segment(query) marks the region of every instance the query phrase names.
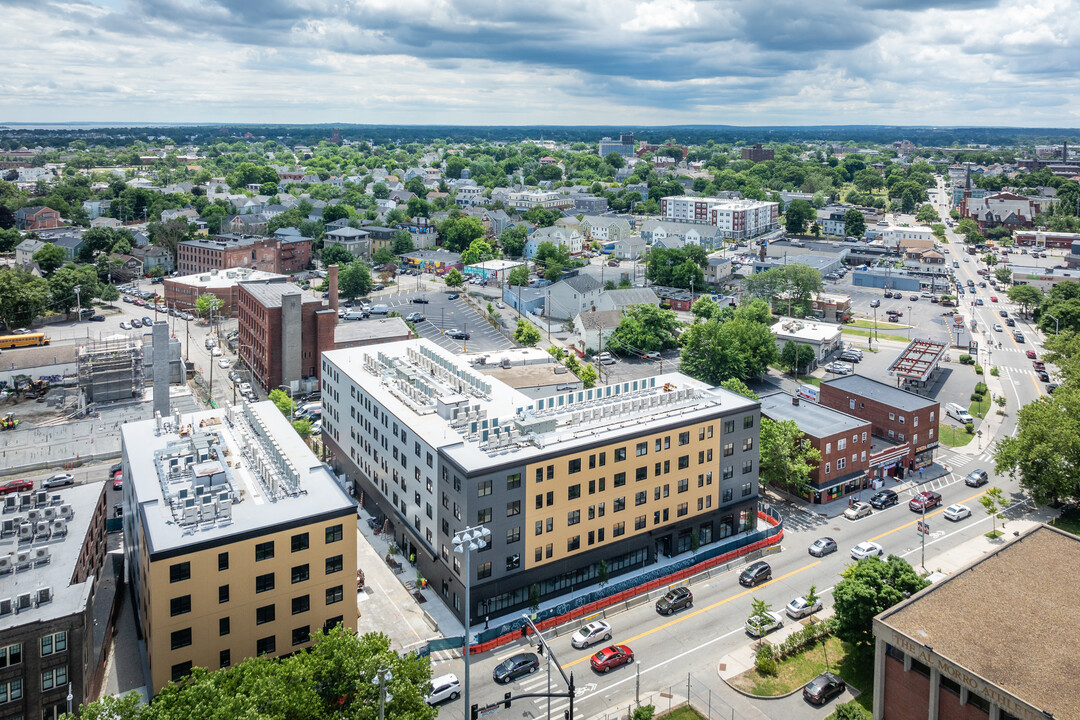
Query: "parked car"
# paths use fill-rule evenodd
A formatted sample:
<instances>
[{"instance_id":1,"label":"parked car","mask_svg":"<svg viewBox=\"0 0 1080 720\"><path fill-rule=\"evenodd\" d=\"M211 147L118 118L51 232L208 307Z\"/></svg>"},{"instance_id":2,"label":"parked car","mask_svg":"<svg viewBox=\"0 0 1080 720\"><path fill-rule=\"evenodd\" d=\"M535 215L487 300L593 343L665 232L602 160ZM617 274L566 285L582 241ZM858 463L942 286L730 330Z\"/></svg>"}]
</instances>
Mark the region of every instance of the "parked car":
<instances>
[{"instance_id":1,"label":"parked car","mask_svg":"<svg viewBox=\"0 0 1080 720\"><path fill-rule=\"evenodd\" d=\"M803 692L804 699L813 704L822 705L830 699L843 693L846 689L845 681L831 672L827 672L818 676L804 687Z\"/></svg>"},{"instance_id":2,"label":"parked car","mask_svg":"<svg viewBox=\"0 0 1080 720\"><path fill-rule=\"evenodd\" d=\"M114 478L112 484L113 490L118 491L123 490L123 479L122 474L118 474Z\"/></svg>"},{"instance_id":3,"label":"parked car","mask_svg":"<svg viewBox=\"0 0 1080 720\"><path fill-rule=\"evenodd\" d=\"M496 666L493 671L493 678L495 682L505 684L521 676L536 672L539 668L539 660L536 654L529 652L516 654Z\"/></svg>"},{"instance_id":4,"label":"parked car","mask_svg":"<svg viewBox=\"0 0 1080 720\"><path fill-rule=\"evenodd\" d=\"M7 482L0 486L0 495L5 495L16 492L27 492L33 490L33 485L32 481L25 479L15 479Z\"/></svg>"},{"instance_id":5,"label":"parked car","mask_svg":"<svg viewBox=\"0 0 1080 720\"><path fill-rule=\"evenodd\" d=\"M792 600L785 608L786 613L793 619L799 619L813 614L822 610L822 604L819 597L812 603L808 602L806 596L801 596Z\"/></svg>"},{"instance_id":6,"label":"parked car","mask_svg":"<svg viewBox=\"0 0 1080 720\"><path fill-rule=\"evenodd\" d=\"M593 621L583 626L571 636L571 642L572 646L579 649L587 647L599 641L607 641L611 639L611 625L605 621Z\"/></svg>"},{"instance_id":7,"label":"parked car","mask_svg":"<svg viewBox=\"0 0 1080 720\"><path fill-rule=\"evenodd\" d=\"M658 599L655 606L657 611L663 615L669 615L678 610L691 607L693 603L693 596L691 591L686 587L677 587L668 591L662 598Z\"/></svg>"},{"instance_id":8,"label":"parked car","mask_svg":"<svg viewBox=\"0 0 1080 720\"><path fill-rule=\"evenodd\" d=\"M222 369L228 369L230 366L230 361L224 358L218 359L218 367Z\"/></svg>"},{"instance_id":9,"label":"parked car","mask_svg":"<svg viewBox=\"0 0 1080 720\"><path fill-rule=\"evenodd\" d=\"M641 358L648 360L657 360L661 359L661 354L657 351L651 351L643 354Z\"/></svg>"},{"instance_id":10,"label":"parked car","mask_svg":"<svg viewBox=\"0 0 1080 720\"><path fill-rule=\"evenodd\" d=\"M881 303L880 304L880 299L875 299L870 302L870 306L871 308L875 308L880 307Z\"/></svg>"},{"instance_id":11,"label":"parked car","mask_svg":"<svg viewBox=\"0 0 1080 720\"><path fill-rule=\"evenodd\" d=\"M455 328L448 331L446 333L450 338L461 340L469 340L471 336L467 331L463 331Z\"/></svg>"},{"instance_id":12,"label":"parked car","mask_svg":"<svg viewBox=\"0 0 1080 720\"><path fill-rule=\"evenodd\" d=\"M943 514L945 518L951 521L958 521L971 516L970 508L961 504L953 504L946 508Z\"/></svg>"},{"instance_id":13,"label":"parked car","mask_svg":"<svg viewBox=\"0 0 1080 720\"><path fill-rule=\"evenodd\" d=\"M449 700L455 700L460 696L461 688L458 678L453 674L447 674L432 679L430 683L430 689L425 698L425 702L429 705L434 705Z\"/></svg>"},{"instance_id":14,"label":"parked car","mask_svg":"<svg viewBox=\"0 0 1080 720\"><path fill-rule=\"evenodd\" d=\"M146 316L142 318L142 322L144 326L150 327L154 324L153 323L152 319L148 316Z\"/></svg>"},{"instance_id":15,"label":"parked car","mask_svg":"<svg viewBox=\"0 0 1080 720\"><path fill-rule=\"evenodd\" d=\"M221 357L223 353L222 352L220 348L215 347L211 349L211 353L212 357Z\"/></svg>"},{"instance_id":16,"label":"parked car","mask_svg":"<svg viewBox=\"0 0 1080 720\"><path fill-rule=\"evenodd\" d=\"M856 560L874 556L883 556L883 547L875 542L867 541L855 546L851 551L851 557Z\"/></svg>"},{"instance_id":17,"label":"parked car","mask_svg":"<svg viewBox=\"0 0 1080 720\"><path fill-rule=\"evenodd\" d=\"M915 495L909 502L909 509L913 511L920 512L937 506L941 503L942 497L939 493L931 491L924 491Z\"/></svg>"},{"instance_id":18,"label":"parked car","mask_svg":"<svg viewBox=\"0 0 1080 720\"><path fill-rule=\"evenodd\" d=\"M413 299L412 302L415 304L428 304L429 300L425 297L421 296Z\"/></svg>"},{"instance_id":19,"label":"parked car","mask_svg":"<svg viewBox=\"0 0 1080 720\"><path fill-rule=\"evenodd\" d=\"M769 612L759 615L753 615L747 618L744 624L745 629L748 634L753 637L762 637L769 633L782 627L783 625L783 618L781 614L776 612Z\"/></svg>"},{"instance_id":20,"label":"parked car","mask_svg":"<svg viewBox=\"0 0 1080 720\"><path fill-rule=\"evenodd\" d=\"M459 298L459 294L455 293L453 293L447 296L448 301L449 300L455 300Z\"/></svg>"},{"instance_id":21,"label":"parked car","mask_svg":"<svg viewBox=\"0 0 1080 720\"><path fill-rule=\"evenodd\" d=\"M755 586L763 582L770 580L772 575L771 567L766 561L757 561L746 568L742 571L739 577L739 584L745 586Z\"/></svg>"},{"instance_id":22,"label":"parked car","mask_svg":"<svg viewBox=\"0 0 1080 720\"><path fill-rule=\"evenodd\" d=\"M811 556L820 557L836 552L838 548L835 540L830 537L823 537L816 540L809 546L808 551Z\"/></svg>"},{"instance_id":23,"label":"parked car","mask_svg":"<svg viewBox=\"0 0 1080 720\"><path fill-rule=\"evenodd\" d=\"M888 489L883 489L873 495L869 502L872 507L876 509L883 509L898 503L899 497L895 491Z\"/></svg>"},{"instance_id":24,"label":"parked car","mask_svg":"<svg viewBox=\"0 0 1080 720\"><path fill-rule=\"evenodd\" d=\"M104 315L99 314L95 314L88 317L89 321L94 322L104 322L106 319Z\"/></svg>"},{"instance_id":25,"label":"parked car","mask_svg":"<svg viewBox=\"0 0 1080 720\"><path fill-rule=\"evenodd\" d=\"M872 515L872 507L869 503L863 502L856 502L844 511L844 518L851 520L857 520Z\"/></svg>"},{"instance_id":26,"label":"parked car","mask_svg":"<svg viewBox=\"0 0 1080 720\"><path fill-rule=\"evenodd\" d=\"M594 654L590 660L590 664L593 670L598 672L605 673L611 669L626 664L634 663L634 654L630 647L626 645L612 645Z\"/></svg>"},{"instance_id":27,"label":"parked car","mask_svg":"<svg viewBox=\"0 0 1080 720\"><path fill-rule=\"evenodd\" d=\"M129 330L133 329L131 325L127 322L122 321L119 325L120 329L125 330Z\"/></svg>"},{"instance_id":28,"label":"parked car","mask_svg":"<svg viewBox=\"0 0 1080 720\"><path fill-rule=\"evenodd\" d=\"M1052 394L1060 386L1056 383L1048 383L1046 386L1046 390L1048 394Z\"/></svg>"},{"instance_id":29,"label":"parked car","mask_svg":"<svg viewBox=\"0 0 1080 720\"><path fill-rule=\"evenodd\" d=\"M406 321L415 323L425 320L425 315L419 312L415 312L415 311L408 314L405 318Z\"/></svg>"},{"instance_id":30,"label":"parked car","mask_svg":"<svg viewBox=\"0 0 1080 720\"><path fill-rule=\"evenodd\" d=\"M42 482L40 487L43 489L48 489L70 485L74 485L74 476L68 473L61 473L53 475Z\"/></svg>"}]
</instances>

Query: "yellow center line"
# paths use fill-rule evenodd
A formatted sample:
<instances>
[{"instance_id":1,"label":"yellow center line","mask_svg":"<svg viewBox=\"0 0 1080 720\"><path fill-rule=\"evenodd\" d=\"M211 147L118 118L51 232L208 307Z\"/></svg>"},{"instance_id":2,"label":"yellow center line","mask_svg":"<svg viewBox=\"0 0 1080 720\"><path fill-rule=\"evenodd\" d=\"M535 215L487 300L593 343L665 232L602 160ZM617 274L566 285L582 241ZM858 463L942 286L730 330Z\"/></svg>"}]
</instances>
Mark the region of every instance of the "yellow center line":
<instances>
[{"instance_id":1,"label":"yellow center line","mask_svg":"<svg viewBox=\"0 0 1080 720\"><path fill-rule=\"evenodd\" d=\"M872 542L904 529L909 528L914 525L923 520L921 513L916 519L912 521L882 533L868 540ZM985 494L985 490L976 494L966 499L960 501L960 504L966 503L976 499ZM943 513L947 506L945 506L925 515L927 518L935 516Z\"/></svg>"},{"instance_id":2,"label":"yellow center line","mask_svg":"<svg viewBox=\"0 0 1080 720\"><path fill-rule=\"evenodd\" d=\"M746 590L708 606L670 620L663 624L623 641L618 644L628 644L681 622L757 591L760 588L788 578L821 564L822 560L818 560L805 566L750 589ZM591 658L593 654L589 654L560 666L564 669L570 668Z\"/></svg>"}]
</instances>

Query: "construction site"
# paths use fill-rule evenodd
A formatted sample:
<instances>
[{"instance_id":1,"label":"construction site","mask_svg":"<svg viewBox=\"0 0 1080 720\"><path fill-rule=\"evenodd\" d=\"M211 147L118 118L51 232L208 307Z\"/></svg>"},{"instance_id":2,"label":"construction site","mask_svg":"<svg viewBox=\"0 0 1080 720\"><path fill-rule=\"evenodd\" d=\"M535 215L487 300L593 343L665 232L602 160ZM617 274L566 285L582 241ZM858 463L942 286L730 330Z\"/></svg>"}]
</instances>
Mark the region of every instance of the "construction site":
<instances>
[{"instance_id":1,"label":"construction site","mask_svg":"<svg viewBox=\"0 0 1080 720\"><path fill-rule=\"evenodd\" d=\"M141 340L126 335L99 341L89 341L78 349L76 357L77 373L77 386L86 403L98 405L143 398L145 381L143 344Z\"/></svg>"}]
</instances>

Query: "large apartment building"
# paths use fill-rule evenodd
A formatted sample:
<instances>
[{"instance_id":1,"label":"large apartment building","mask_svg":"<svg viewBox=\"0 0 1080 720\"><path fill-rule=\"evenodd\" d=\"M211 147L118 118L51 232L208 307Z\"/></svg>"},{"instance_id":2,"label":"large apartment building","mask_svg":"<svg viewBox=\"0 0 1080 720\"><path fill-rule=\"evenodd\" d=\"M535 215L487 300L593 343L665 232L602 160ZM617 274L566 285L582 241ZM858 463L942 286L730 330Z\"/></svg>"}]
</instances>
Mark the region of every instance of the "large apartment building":
<instances>
[{"instance_id":1,"label":"large apartment building","mask_svg":"<svg viewBox=\"0 0 1080 720\"><path fill-rule=\"evenodd\" d=\"M717 541L757 527L759 403L675 373L581 390L557 384L523 389L504 380L506 373L527 373L551 361L541 350L518 350L499 372L487 373L469 357L451 354L424 338L377 346L322 354L323 437L338 471L357 481L367 510L389 522L395 539L453 611L465 618L462 558L451 545L455 532L480 523L491 531L491 544L470 558L471 621L528 607L531 586L536 585L543 600L596 581L601 561L611 577L647 566L664 557Z\"/></svg>"},{"instance_id":2,"label":"large apartment building","mask_svg":"<svg viewBox=\"0 0 1080 720\"><path fill-rule=\"evenodd\" d=\"M704 224L716 227L721 237L737 239L751 238L778 228L779 203L752 200L678 196L669 196L661 199L661 218L669 221Z\"/></svg>"},{"instance_id":3,"label":"large apartment building","mask_svg":"<svg viewBox=\"0 0 1080 720\"><path fill-rule=\"evenodd\" d=\"M340 623L355 630L354 575L358 563L355 507L328 467L320 462L273 403L264 402L126 424L122 428L125 566L152 694L189 673L194 665L216 670L256 655L282 656L308 647L311 632Z\"/></svg>"},{"instance_id":4,"label":"large apartment building","mask_svg":"<svg viewBox=\"0 0 1080 720\"><path fill-rule=\"evenodd\" d=\"M228 233L216 235L211 239L200 239L179 242L177 246L177 270L182 274L205 273L212 270L227 270L237 268L247 268L273 273L290 274L308 269L312 256L312 239L303 237L267 237Z\"/></svg>"}]
</instances>

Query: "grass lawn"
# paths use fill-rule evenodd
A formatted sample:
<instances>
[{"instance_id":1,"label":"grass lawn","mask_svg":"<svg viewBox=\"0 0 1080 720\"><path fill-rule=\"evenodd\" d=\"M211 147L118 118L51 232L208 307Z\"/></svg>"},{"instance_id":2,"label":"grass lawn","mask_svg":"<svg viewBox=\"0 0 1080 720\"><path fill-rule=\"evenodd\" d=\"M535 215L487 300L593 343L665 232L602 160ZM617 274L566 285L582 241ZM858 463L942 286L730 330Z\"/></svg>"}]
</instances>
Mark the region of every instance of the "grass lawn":
<instances>
[{"instance_id":1,"label":"grass lawn","mask_svg":"<svg viewBox=\"0 0 1080 720\"><path fill-rule=\"evenodd\" d=\"M940 443L951 447L956 447L965 445L971 441L974 436L967 433L965 429L960 429L950 425L940 425L938 438Z\"/></svg>"},{"instance_id":2,"label":"grass lawn","mask_svg":"<svg viewBox=\"0 0 1080 720\"><path fill-rule=\"evenodd\" d=\"M763 676L753 668L729 680L732 685L748 693L763 696L774 696L783 695L798 689L826 670L825 654L820 644L806 651L780 662L777 676ZM861 667L850 654L851 646L835 637L829 637L826 646L831 669L841 675L846 681L860 690L865 690L860 697L868 709L873 694L869 691L872 687L872 663L862 662L869 667Z\"/></svg>"},{"instance_id":3,"label":"grass lawn","mask_svg":"<svg viewBox=\"0 0 1080 720\"><path fill-rule=\"evenodd\" d=\"M878 321L877 324L878 329L906 330L909 326L903 324L887 322L888 321ZM875 323L871 320L856 319L848 325L863 328L873 328Z\"/></svg>"},{"instance_id":4,"label":"grass lawn","mask_svg":"<svg viewBox=\"0 0 1080 720\"><path fill-rule=\"evenodd\" d=\"M969 413L973 416L981 418L984 418L987 411L991 404L989 398L985 398L980 401L973 401L969 408Z\"/></svg>"},{"instance_id":5,"label":"grass lawn","mask_svg":"<svg viewBox=\"0 0 1080 720\"><path fill-rule=\"evenodd\" d=\"M1058 528L1076 535L1080 535L1080 512L1074 509L1063 511L1061 515L1050 523L1052 525Z\"/></svg>"},{"instance_id":6,"label":"grass lawn","mask_svg":"<svg viewBox=\"0 0 1080 720\"><path fill-rule=\"evenodd\" d=\"M662 716L668 720L706 720L704 716L697 712L692 708L688 706L684 706L674 710L670 713Z\"/></svg>"},{"instance_id":7,"label":"grass lawn","mask_svg":"<svg viewBox=\"0 0 1080 720\"><path fill-rule=\"evenodd\" d=\"M869 338L872 337L872 330L843 327L841 332L846 335L851 335L865 337ZM910 341L910 337L879 333L877 334L879 339L889 340L906 343Z\"/></svg>"}]
</instances>

